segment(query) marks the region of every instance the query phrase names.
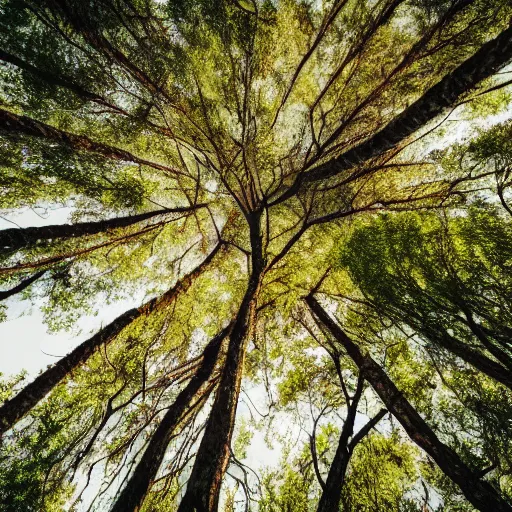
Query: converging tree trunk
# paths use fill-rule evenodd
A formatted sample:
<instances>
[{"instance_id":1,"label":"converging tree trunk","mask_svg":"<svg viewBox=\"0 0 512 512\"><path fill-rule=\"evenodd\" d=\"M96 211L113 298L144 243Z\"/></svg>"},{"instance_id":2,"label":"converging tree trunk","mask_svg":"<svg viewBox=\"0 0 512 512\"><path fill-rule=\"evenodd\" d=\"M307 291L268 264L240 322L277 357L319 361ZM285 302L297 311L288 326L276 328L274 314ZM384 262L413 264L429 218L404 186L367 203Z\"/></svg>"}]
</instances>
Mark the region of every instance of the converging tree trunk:
<instances>
[{"instance_id":1,"label":"converging tree trunk","mask_svg":"<svg viewBox=\"0 0 512 512\"><path fill-rule=\"evenodd\" d=\"M93 222L85 222L73 224L51 225L38 227L16 228L11 228L0 231L0 250L10 252L35 245L38 241L48 240L73 238L101 233L113 229L125 227L150 219L156 216L165 215L175 213L186 213L205 206L201 205L186 207L181 207L170 209L164 209L128 216Z\"/></svg>"},{"instance_id":2,"label":"converging tree trunk","mask_svg":"<svg viewBox=\"0 0 512 512\"><path fill-rule=\"evenodd\" d=\"M129 162L150 167L155 169L160 170L172 175L184 173L168 166L146 160L135 155L126 150L96 141L94 141L87 136L70 133L23 115L18 115L5 109L0 109L0 133L9 136L26 135L41 138L58 143L77 151L86 151L99 154L111 160Z\"/></svg>"},{"instance_id":3,"label":"converging tree trunk","mask_svg":"<svg viewBox=\"0 0 512 512\"><path fill-rule=\"evenodd\" d=\"M173 404L169 407L152 437L143 455L112 508L111 512L138 512L161 465L171 438L194 398L198 396L200 390L210 379L219 359L219 354L222 343L233 327L232 323L209 342L204 351L201 365L184 389L180 392Z\"/></svg>"},{"instance_id":4,"label":"converging tree trunk","mask_svg":"<svg viewBox=\"0 0 512 512\"><path fill-rule=\"evenodd\" d=\"M179 295L184 293L188 290L195 280L205 269L222 246L220 242L202 263L181 279L171 288L161 296L150 300L138 308L131 309L122 314L109 324L42 373L33 381L25 387L17 394L0 407L0 434L4 433L23 417L58 384L65 378L69 376L71 372L82 364L103 344L111 341L125 328L138 318L173 302Z\"/></svg>"},{"instance_id":5,"label":"converging tree trunk","mask_svg":"<svg viewBox=\"0 0 512 512\"><path fill-rule=\"evenodd\" d=\"M252 255L251 259L252 267L247 288L233 326L226 355L226 359L214 401L187 486L186 492L178 508L178 512L213 512L217 510L220 490L223 477L229 461L231 440L235 421L236 409L240 390L244 358L248 336L255 324L256 302L264 270L264 262L260 221L262 212L255 212L249 215L249 223Z\"/></svg>"},{"instance_id":6,"label":"converging tree trunk","mask_svg":"<svg viewBox=\"0 0 512 512\"><path fill-rule=\"evenodd\" d=\"M433 458L439 467L454 483L458 485L464 495L473 506L482 512L511 512L512 508L497 492L489 483L482 481L478 473L470 469L450 447L441 442L435 434L415 409L396 387L383 369L368 354L364 354L359 348L321 306L313 296L308 295L306 302L317 321L341 344L388 409L400 423L414 442Z\"/></svg>"},{"instance_id":7,"label":"converging tree trunk","mask_svg":"<svg viewBox=\"0 0 512 512\"><path fill-rule=\"evenodd\" d=\"M294 182L287 190L270 202L271 205L279 203L295 195L304 185L335 176L342 172L353 168L392 149L437 116L453 105L460 95L470 90L483 80L491 76L508 63L512 58L512 25L495 38L486 43L473 55L429 89L417 100L382 129L366 141L358 145L339 156L329 160L307 172L299 174ZM357 177L363 175L359 173Z\"/></svg>"},{"instance_id":8,"label":"converging tree trunk","mask_svg":"<svg viewBox=\"0 0 512 512\"><path fill-rule=\"evenodd\" d=\"M4 267L0 267L0 275L8 275L15 274L21 271L26 271L30 269L35 269L43 267L49 267L60 262L80 257L106 247L120 245L128 242L149 233L151 233L166 225L169 221L163 220L144 227L137 231L108 239L87 247L75 249L40 259L36 261L18 263L11 266Z\"/></svg>"},{"instance_id":9,"label":"converging tree trunk","mask_svg":"<svg viewBox=\"0 0 512 512\"><path fill-rule=\"evenodd\" d=\"M50 326L57 329L84 315L95 300L119 301L137 282L149 296L76 341L74 349L29 381L8 375L0 384L0 433L0 501L24 510L54 511L78 490L74 499L91 511L138 512L169 507L178 512L212 512L238 508L242 491L249 507L338 512L340 508L421 506L420 497L407 492L416 482L415 442L454 485L435 485L441 502L460 501L483 512L512 512L506 489L507 449L499 440L512 432L502 391L512 390L510 267L512 225L494 193L509 212L512 118L489 124L489 115L507 112L508 67L512 60L512 5L505 0L234 1L230 0L9 0L0 7L0 212L13 217L74 203L81 212L97 210L101 215L61 224L14 229L7 217L0 232L0 300L0 321L16 316L28 297ZM235 430L238 403L252 381L265 388L265 414L259 412L262 428L274 429L275 409L310 406L313 434L301 442L253 496L249 472L231 450L232 441L246 439L246 429ZM419 335L427 352L390 354L382 367L320 303L320 289L328 296L349 302L352 313L384 321L379 337L392 345L397 331ZM437 370L450 393L432 407L409 402L386 373L408 374L420 364L427 375ZM482 133L463 144L453 142L448 115L461 104L469 104L472 128L483 126ZM406 442L386 428L371 432L387 413L395 417L411 439ZM449 442L426 423L422 414L449 421ZM475 442L459 455L459 443L465 441L468 414L475 420L470 433ZM361 216L361 226L346 236L348 219ZM436 363L439 356L453 374L449 383ZM375 324L367 322L360 335L373 337ZM378 403L369 414L365 398L369 392ZM474 461L490 460L490 469L473 468ZM317 345L326 350L332 361L315 353ZM297 299L308 312L297 319ZM189 341L201 349L191 358Z\"/></svg>"}]
</instances>

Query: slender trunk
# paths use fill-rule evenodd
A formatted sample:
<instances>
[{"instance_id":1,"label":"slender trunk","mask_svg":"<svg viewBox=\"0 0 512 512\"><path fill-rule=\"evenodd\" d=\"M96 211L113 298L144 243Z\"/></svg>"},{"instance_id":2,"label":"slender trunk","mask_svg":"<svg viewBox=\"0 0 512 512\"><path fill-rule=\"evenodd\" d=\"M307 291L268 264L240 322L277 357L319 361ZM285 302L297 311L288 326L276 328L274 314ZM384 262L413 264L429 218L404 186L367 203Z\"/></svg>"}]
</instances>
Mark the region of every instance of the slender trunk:
<instances>
[{"instance_id":1,"label":"slender trunk","mask_svg":"<svg viewBox=\"0 0 512 512\"><path fill-rule=\"evenodd\" d=\"M0 301L5 300L10 297L22 291L28 287L34 282L45 274L48 270L43 270L34 274L17 285L9 290L4 291L0 291Z\"/></svg>"},{"instance_id":2,"label":"slender trunk","mask_svg":"<svg viewBox=\"0 0 512 512\"><path fill-rule=\"evenodd\" d=\"M336 175L369 159L377 156L393 148L431 120L453 105L460 95L476 86L479 82L492 75L509 62L512 57L512 25L498 36L483 45L477 52L427 91L415 102L407 108L384 128L367 141L342 155L314 169L306 175L306 181L316 181Z\"/></svg>"},{"instance_id":3,"label":"slender trunk","mask_svg":"<svg viewBox=\"0 0 512 512\"><path fill-rule=\"evenodd\" d=\"M504 191L504 187L502 186L498 186L498 188L497 192L501 203L504 208L511 217L512 215L512 209L507 203L505 199L503 191Z\"/></svg>"},{"instance_id":4,"label":"slender trunk","mask_svg":"<svg viewBox=\"0 0 512 512\"><path fill-rule=\"evenodd\" d=\"M340 437L340 442L334 459L329 472L328 480L330 485L325 487L318 507L317 512L338 512L347 469L354 450L358 443L362 441L369 433L388 412L386 409L381 409L376 415L367 422L351 440L347 445L346 439L342 439L343 431ZM331 479L331 471L333 474Z\"/></svg>"},{"instance_id":5,"label":"slender trunk","mask_svg":"<svg viewBox=\"0 0 512 512\"><path fill-rule=\"evenodd\" d=\"M252 268L246 292L236 318L230 338L224 366L215 399L187 486L186 491L177 512L213 512L217 510L221 483L229 461L230 445L233 431L242 376L243 365L248 335L255 325L256 301L262 278L264 265L260 227L261 213L255 212L249 220L251 236L252 260Z\"/></svg>"},{"instance_id":6,"label":"slender trunk","mask_svg":"<svg viewBox=\"0 0 512 512\"><path fill-rule=\"evenodd\" d=\"M67 260L73 259L109 246L113 246L123 244L156 230L168 223L164 221L161 221L154 224L147 226L136 232L107 240L85 248L75 249L71 251L44 258L33 262L19 263L10 267L0 267L0 275L7 275L30 269L45 267Z\"/></svg>"},{"instance_id":7,"label":"slender trunk","mask_svg":"<svg viewBox=\"0 0 512 512\"><path fill-rule=\"evenodd\" d=\"M330 467L327 479L318 505L317 512L338 512L339 506L346 473L351 455L349 448L349 440L352 435L359 401L362 394L364 382L364 378L360 374L356 391L351 403L348 407L347 416L343 425L335 455Z\"/></svg>"},{"instance_id":8,"label":"slender trunk","mask_svg":"<svg viewBox=\"0 0 512 512\"><path fill-rule=\"evenodd\" d=\"M0 435L9 429L24 416L57 385L75 369L84 363L100 346L113 340L124 328L128 326L138 318L172 302L181 294L185 293L193 283L195 279L211 261L222 245L218 244L203 262L192 271L181 279L175 285L162 295L147 302L138 308L134 308L124 313L79 346L41 374L11 399L4 403L0 408Z\"/></svg>"},{"instance_id":9,"label":"slender trunk","mask_svg":"<svg viewBox=\"0 0 512 512\"><path fill-rule=\"evenodd\" d=\"M295 195L301 188L309 183L320 181L339 174L382 154L397 146L415 132L454 104L460 95L474 88L478 83L492 75L509 62L512 58L512 25L495 38L487 42L474 54L427 91L417 100L382 129L369 139L344 153L316 167L310 171L299 175L290 187L270 203L270 205L279 203Z\"/></svg>"},{"instance_id":10,"label":"slender trunk","mask_svg":"<svg viewBox=\"0 0 512 512\"><path fill-rule=\"evenodd\" d=\"M310 295L306 299L307 304L320 323L327 328L332 335L343 347L389 410L401 424L413 441L432 457L439 467L454 483L458 485L464 495L473 506L483 512L512 512L512 507L504 501L490 484L481 480L478 474L469 468L451 448L441 442L419 414L396 387L382 368L367 354L363 354L360 349L325 311L314 297Z\"/></svg>"},{"instance_id":11,"label":"slender trunk","mask_svg":"<svg viewBox=\"0 0 512 512\"><path fill-rule=\"evenodd\" d=\"M154 433L142 457L124 488L116 500L111 512L135 512L139 511L164 458L169 443L173 434L194 398L211 377L217 363L222 342L232 329L232 323L209 342L203 353L203 360L200 367L184 389L178 395L175 401L168 409L158 427Z\"/></svg>"},{"instance_id":12,"label":"slender trunk","mask_svg":"<svg viewBox=\"0 0 512 512\"><path fill-rule=\"evenodd\" d=\"M10 250L9 252L32 246L41 240L72 238L96 234L113 229L129 226L160 215L192 211L203 206L203 205L188 207L180 207L172 209L163 209L125 217L116 218L94 222L86 222L73 224L51 225L38 227L16 228L11 228L0 231L0 251Z\"/></svg>"},{"instance_id":13,"label":"slender trunk","mask_svg":"<svg viewBox=\"0 0 512 512\"><path fill-rule=\"evenodd\" d=\"M418 326L408 322L406 322L420 333L424 333L425 336L434 343L444 348L488 376L506 386L512 390L512 372L508 369L499 363L494 361L488 357L464 343L451 336L447 332L443 332L439 335L430 329L419 328Z\"/></svg>"},{"instance_id":14,"label":"slender trunk","mask_svg":"<svg viewBox=\"0 0 512 512\"><path fill-rule=\"evenodd\" d=\"M86 151L96 153L112 160L130 162L143 165L175 175L183 173L171 167L143 159L125 150L99 142L91 140L88 136L79 135L64 131L26 116L16 114L7 110L0 109L0 134L11 136L22 135L32 136L49 140L64 145L77 151Z\"/></svg>"}]
</instances>

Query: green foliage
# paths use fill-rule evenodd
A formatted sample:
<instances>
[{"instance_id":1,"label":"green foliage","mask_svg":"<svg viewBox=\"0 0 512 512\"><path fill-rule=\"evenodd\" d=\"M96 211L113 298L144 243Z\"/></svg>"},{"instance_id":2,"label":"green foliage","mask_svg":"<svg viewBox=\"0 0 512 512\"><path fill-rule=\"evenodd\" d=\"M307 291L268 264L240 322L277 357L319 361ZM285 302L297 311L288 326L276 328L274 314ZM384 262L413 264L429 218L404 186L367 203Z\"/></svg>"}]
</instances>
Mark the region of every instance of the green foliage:
<instances>
[{"instance_id":1,"label":"green foliage","mask_svg":"<svg viewBox=\"0 0 512 512\"><path fill-rule=\"evenodd\" d=\"M411 489L417 474L415 462L417 452L410 444L401 442L396 432L390 437L374 434L363 441L357 449L352 460L349 473L342 497L342 511L347 512L363 510L403 511L408 506L406 496Z\"/></svg>"},{"instance_id":2,"label":"green foliage","mask_svg":"<svg viewBox=\"0 0 512 512\"><path fill-rule=\"evenodd\" d=\"M348 269L351 276L374 307L391 318L407 325L434 343L445 333L465 341L472 346L487 348L503 351L505 361L510 348L506 342L509 320L506 311L511 300L510 285L511 223L493 208L472 207L465 216L455 216L448 220L433 214L390 216L382 216L370 225L359 228L342 249L339 262ZM504 309L495 306L501 304Z\"/></svg>"},{"instance_id":3,"label":"green foliage","mask_svg":"<svg viewBox=\"0 0 512 512\"><path fill-rule=\"evenodd\" d=\"M52 512L68 510L66 502L72 495L74 488L67 480L65 468L59 466L63 459L69 452L76 432L72 431L77 427L69 423L70 415L66 409L57 416L55 407L59 401L56 397L39 409L30 420L32 424L14 432L2 440L0 463L0 506L7 512L14 512L19 510Z\"/></svg>"},{"instance_id":4,"label":"green foliage","mask_svg":"<svg viewBox=\"0 0 512 512\"><path fill-rule=\"evenodd\" d=\"M287 510L296 510L299 512L308 512L310 509L310 490L312 482L311 477L307 478L302 474L289 467L285 467L282 473L282 481L278 487L276 484L276 475L272 473L264 477L263 484L265 490L265 494L259 503L259 512L279 512Z\"/></svg>"},{"instance_id":5,"label":"green foliage","mask_svg":"<svg viewBox=\"0 0 512 512\"><path fill-rule=\"evenodd\" d=\"M305 1L301 0L1 0L0 17L0 215L72 209L70 219L54 214L59 222L78 223L139 214L161 208L188 210L85 236L47 236L32 245L0 254L1 290L8 290L41 269L45 276L0 306L0 321L30 305L42 311L47 329L76 332L79 320L96 317L106 305L136 307L182 283L175 296L162 299L82 360L4 437L0 452L0 509L9 511L109 510L166 412L199 368L206 343L235 318L242 336L243 388L257 397L242 418L223 410L232 421L224 450L250 466L250 445L264 433L268 445L282 452L277 467L241 469L233 459L227 469L238 476L223 486L224 510L233 512L246 507L263 512L308 512L315 509L323 489L317 478L327 478L360 376L357 365L317 327L303 301L313 289L362 348L369 351L434 430L471 468L490 469L484 478L512 501L511 432L512 405L509 391L442 348L446 335L509 369L512 358L512 226L510 216L511 121L491 126L488 119L510 111L510 88L487 91L503 80L492 76L461 97L473 125L483 127L472 139L422 156L421 144L400 140L400 152L372 155L336 176L312 183L302 177L367 140L508 25L512 8L506 0ZM440 495L446 510L470 510L460 491L422 457L392 420L385 419L358 443L348 463L340 507L345 512L418 512L421 478ZM219 387L232 336L226 336L212 374L190 402L167 440L165 458L140 511L177 510L215 398L239 385ZM366 381L356 408L354 432L383 405ZM24 372L1 381L0 401L12 400L26 380ZM185 276L203 262L218 243L223 247L189 282ZM443 138L439 131L423 136L425 148ZM300 191L280 202L287 188L300 181ZM249 279L258 279L255 296L245 297ZM250 298L249 313L236 317Z\"/></svg>"}]
</instances>

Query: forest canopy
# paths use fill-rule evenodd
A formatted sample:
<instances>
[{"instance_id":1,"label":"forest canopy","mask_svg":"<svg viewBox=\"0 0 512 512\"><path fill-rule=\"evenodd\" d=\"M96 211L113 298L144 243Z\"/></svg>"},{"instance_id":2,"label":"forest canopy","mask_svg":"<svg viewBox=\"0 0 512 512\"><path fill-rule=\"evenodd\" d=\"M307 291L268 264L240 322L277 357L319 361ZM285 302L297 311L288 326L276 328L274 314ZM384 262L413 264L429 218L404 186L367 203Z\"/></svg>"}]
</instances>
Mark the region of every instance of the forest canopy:
<instances>
[{"instance_id":1,"label":"forest canopy","mask_svg":"<svg viewBox=\"0 0 512 512\"><path fill-rule=\"evenodd\" d=\"M3 327L23 313L29 323L36 310L43 319L42 332L66 332L74 341L72 349L32 376L23 371L24 361L0 379L0 511L183 512L435 512L512 512L512 6L508 0L0 0L0 336L4 355L18 342L1 334ZM31 212L43 212L41 222L15 222Z\"/></svg>"}]
</instances>

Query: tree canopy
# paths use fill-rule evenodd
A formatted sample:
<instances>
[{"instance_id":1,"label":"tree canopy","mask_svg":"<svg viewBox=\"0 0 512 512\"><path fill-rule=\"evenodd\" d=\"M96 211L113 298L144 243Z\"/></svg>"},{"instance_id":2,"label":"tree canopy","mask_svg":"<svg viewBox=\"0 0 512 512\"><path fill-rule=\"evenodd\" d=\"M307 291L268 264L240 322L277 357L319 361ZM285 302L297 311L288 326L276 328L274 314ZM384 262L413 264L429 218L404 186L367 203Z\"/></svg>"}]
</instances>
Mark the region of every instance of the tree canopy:
<instances>
[{"instance_id":1,"label":"tree canopy","mask_svg":"<svg viewBox=\"0 0 512 512\"><path fill-rule=\"evenodd\" d=\"M0 381L0 507L1 511L230 512L512 511L512 5L503 0L0 0L0 275L0 320L9 322L21 311L41 311L48 330L77 336L73 349L36 375L12 372ZM41 225L12 225L20 213L42 210L49 214ZM103 311L119 311L79 336L78 323ZM2 339L4 354L16 339Z\"/></svg>"}]
</instances>

